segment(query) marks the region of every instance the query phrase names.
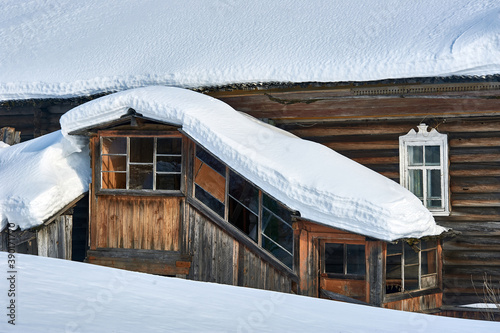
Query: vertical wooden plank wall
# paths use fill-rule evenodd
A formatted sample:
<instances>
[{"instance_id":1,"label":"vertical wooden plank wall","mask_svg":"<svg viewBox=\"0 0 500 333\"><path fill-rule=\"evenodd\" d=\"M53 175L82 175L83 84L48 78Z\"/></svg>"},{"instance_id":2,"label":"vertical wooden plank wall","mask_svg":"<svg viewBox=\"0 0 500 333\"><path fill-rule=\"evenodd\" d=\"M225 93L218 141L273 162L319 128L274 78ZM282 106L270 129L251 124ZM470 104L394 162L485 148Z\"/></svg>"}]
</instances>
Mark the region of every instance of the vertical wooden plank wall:
<instances>
[{"instance_id":1,"label":"vertical wooden plank wall","mask_svg":"<svg viewBox=\"0 0 500 333\"><path fill-rule=\"evenodd\" d=\"M38 230L36 234L38 250L38 255L41 256L71 260L72 258L72 230L73 224L72 215L62 215L51 223Z\"/></svg>"},{"instance_id":2,"label":"vertical wooden plank wall","mask_svg":"<svg viewBox=\"0 0 500 333\"><path fill-rule=\"evenodd\" d=\"M228 234L192 206L187 205L189 212L189 250L192 257L191 269L188 278L193 280L204 281L284 292L291 292L291 280Z\"/></svg>"},{"instance_id":3,"label":"vertical wooden plank wall","mask_svg":"<svg viewBox=\"0 0 500 333\"><path fill-rule=\"evenodd\" d=\"M142 249L170 251L179 251L180 225L180 207L183 201L182 197L152 197L112 196L98 195L98 210L97 214L99 222L96 229L96 248L109 248Z\"/></svg>"}]
</instances>

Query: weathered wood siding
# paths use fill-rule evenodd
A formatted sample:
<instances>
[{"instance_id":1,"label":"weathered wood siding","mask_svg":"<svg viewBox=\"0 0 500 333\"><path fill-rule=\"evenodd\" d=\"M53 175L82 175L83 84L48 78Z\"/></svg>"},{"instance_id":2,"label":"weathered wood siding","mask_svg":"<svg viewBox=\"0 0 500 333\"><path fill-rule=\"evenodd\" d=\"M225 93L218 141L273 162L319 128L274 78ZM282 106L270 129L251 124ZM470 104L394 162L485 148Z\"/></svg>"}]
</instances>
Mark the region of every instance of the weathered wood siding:
<instances>
[{"instance_id":1,"label":"weathered wood siding","mask_svg":"<svg viewBox=\"0 0 500 333\"><path fill-rule=\"evenodd\" d=\"M189 205L189 250L192 257L191 269L188 278L193 280L213 282L289 293L292 289L292 280L271 265L228 234L204 215Z\"/></svg>"},{"instance_id":2,"label":"weathered wood siding","mask_svg":"<svg viewBox=\"0 0 500 333\"><path fill-rule=\"evenodd\" d=\"M49 257L70 260L72 259L72 236L73 220L71 215L62 215L51 223L41 228L36 232L36 236L39 256Z\"/></svg>"},{"instance_id":3,"label":"weathered wood siding","mask_svg":"<svg viewBox=\"0 0 500 333\"><path fill-rule=\"evenodd\" d=\"M77 106L90 100L98 96L66 99L25 100L0 102L0 127L8 126L17 128L15 129L21 132L21 140L25 141L60 129L59 118L66 112L72 108Z\"/></svg>"},{"instance_id":4,"label":"weathered wood siding","mask_svg":"<svg viewBox=\"0 0 500 333\"><path fill-rule=\"evenodd\" d=\"M433 294L413 297L402 300L395 301L383 304L384 308L414 312L424 312L427 310L434 310L439 309L442 305L442 293L437 293Z\"/></svg>"},{"instance_id":5,"label":"weathered wood siding","mask_svg":"<svg viewBox=\"0 0 500 333\"><path fill-rule=\"evenodd\" d=\"M471 84L409 86L353 87L344 89L243 92L217 92L212 94L236 108L259 118L265 118L276 125L299 136L325 145L399 183L399 137L423 122L448 136L449 146L451 215L444 217L435 217L439 224L461 232L457 237L443 240L444 268L444 304L463 304L481 301L480 291L484 273L491 277L494 287L499 287L500 281L500 90L496 82L475 86ZM478 297L474 286L480 292Z\"/></svg>"},{"instance_id":6,"label":"weathered wood siding","mask_svg":"<svg viewBox=\"0 0 500 333\"><path fill-rule=\"evenodd\" d=\"M97 213L98 219L96 227L96 248L110 248L143 249L169 251L179 251L180 214L183 197L158 197L116 196L99 195L97 201Z\"/></svg>"}]
</instances>

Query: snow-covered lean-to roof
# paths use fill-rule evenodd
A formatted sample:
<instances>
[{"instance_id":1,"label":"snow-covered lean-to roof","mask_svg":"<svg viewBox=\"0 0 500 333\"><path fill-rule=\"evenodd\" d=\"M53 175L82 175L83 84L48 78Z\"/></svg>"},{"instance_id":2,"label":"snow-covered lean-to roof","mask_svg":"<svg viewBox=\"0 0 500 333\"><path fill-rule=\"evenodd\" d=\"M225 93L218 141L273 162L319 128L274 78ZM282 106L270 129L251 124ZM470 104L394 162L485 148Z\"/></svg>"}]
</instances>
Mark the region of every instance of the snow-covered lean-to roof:
<instances>
[{"instance_id":1,"label":"snow-covered lean-to roof","mask_svg":"<svg viewBox=\"0 0 500 333\"><path fill-rule=\"evenodd\" d=\"M396 78L461 75L486 75L500 73L500 2L496 0L429 0L419 1L377 0L363 1L341 0L282 0L278 1L256 0L186 1L89 0L83 1L3 0L0 13L0 100L63 97L70 97L122 90L151 85L165 85L183 87L213 86L233 83L362 81Z\"/></svg>"},{"instance_id":2,"label":"snow-covered lean-to roof","mask_svg":"<svg viewBox=\"0 0 500 333\"><path fill-rule=\"evenodd\" d=\"M126 91L99 98L71 110L61 118L62 133L58 132L24 143L0 150L0 218L17 224L24 228L38 224L84 191L89 181L89 171L88 151L82 150L82 144L70 133L119 119L131 107L146 118L178 125L185 133L255 184L293 209L299 211L302 217L319 223L385 240L436 235L443 232L444 228L437 226L431 214L414 195L396 183L348 159L326 147L297 137L238 112L219 100L191 91L178 88L156 86Z\"/></svg>"}]
</instances>

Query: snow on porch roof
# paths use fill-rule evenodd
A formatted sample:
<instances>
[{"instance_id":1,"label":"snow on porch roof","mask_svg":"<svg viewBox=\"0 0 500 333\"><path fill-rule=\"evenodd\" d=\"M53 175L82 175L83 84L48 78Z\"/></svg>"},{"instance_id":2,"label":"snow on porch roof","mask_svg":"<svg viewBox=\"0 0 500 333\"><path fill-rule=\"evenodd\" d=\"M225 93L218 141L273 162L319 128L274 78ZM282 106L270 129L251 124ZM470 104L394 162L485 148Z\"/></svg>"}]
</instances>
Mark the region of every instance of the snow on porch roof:
<instances>
[{"instance_id":1,"label":"snow on porch roof","mask_svg":"<svg viewBox=\"0 0 500 333\"><path fill-rule=\"evenodd\" d=\"M0 100L40 98L71 97L123 90L150 85L166 85L191 88L239 83L286 82L320 82L363 81L395 78L498 74L500 70L500 5L498 0L439 0L412 1L292 0L270 1L265 0L185 1L88 0L84 1L3 0L0 14Z\"/></svg>"},{"instance_id":2,"label":"snow on porch roof","mask_svg":"<svg viewBox=\"0 0 500 333\"><path fill-rule=\"evenodd\" d=\"M302 217L326 225L388 241L402 238L419 237L441 234L445 229L436 225L432 215L414 195L396 183L322 145L302 139L236 111L222 101L185 89L155 86L126 91L96 99L71 110L61 118L62 131L65 135L119 119L131 108L148 118L177 125L189 136L259 187L291 208L300 212Z\"/></svg>"}]
</instances>

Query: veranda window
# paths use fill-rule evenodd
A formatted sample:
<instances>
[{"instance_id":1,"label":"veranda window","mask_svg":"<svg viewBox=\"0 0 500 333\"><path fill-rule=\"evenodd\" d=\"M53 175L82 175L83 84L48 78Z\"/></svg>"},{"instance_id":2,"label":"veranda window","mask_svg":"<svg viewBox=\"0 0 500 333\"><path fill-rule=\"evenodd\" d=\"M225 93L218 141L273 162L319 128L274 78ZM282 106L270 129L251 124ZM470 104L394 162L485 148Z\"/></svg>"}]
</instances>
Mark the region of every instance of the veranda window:
<instances>
[{"instance_id":1,"label":"veranda window","mask_svg":"<svg viewBox=\"0 0 500 333\"><path fill-rule=\"evenodd\" d=\"M437 244L437 240L430 240L426 241L422 240L417 244L411 246L407 243L403 242L396 244L387 244L386 267L386 294L419 290L437 287L438 283L438 271Z\"/></svg>"},{"instance_id":2,"label":"veranda window","mask_svg":"<svg viewBox=\"0 0 500 333\"><path fill-rule=\"evenodd\" d=\"M338 277L349 277L354 278L359 277L361 278L365 276L366 269L365 246L366 245L356 244L328 243L324 243L324 273Z\"/></svg>"},{"instance_id":3,"label":"veranda window","mask_svg":"<svg viewBox=\"0 0 500 333\"><path fill-rule=\"evenodd\" d=\"M181 190L182 158L182 137L142 137L120 136L103 136L101 140L101 189L110 190L120 189L125 190L139 190L172 191Z\"/></svg>"},{"instance_id":4,"label":"veranda window","mask_svg":"<svg viewBox=\"0 0 500 333\"><path fill-rule=\"evenodd\" d=\"M197 146L194 161L194 197L222 218L237 228L244 234L266 250L288 267L293 268L293 232L291 220L292 212L283 205L262 191L257 187L221 162L201 147Z\"/></svg>"}]
</instances>

